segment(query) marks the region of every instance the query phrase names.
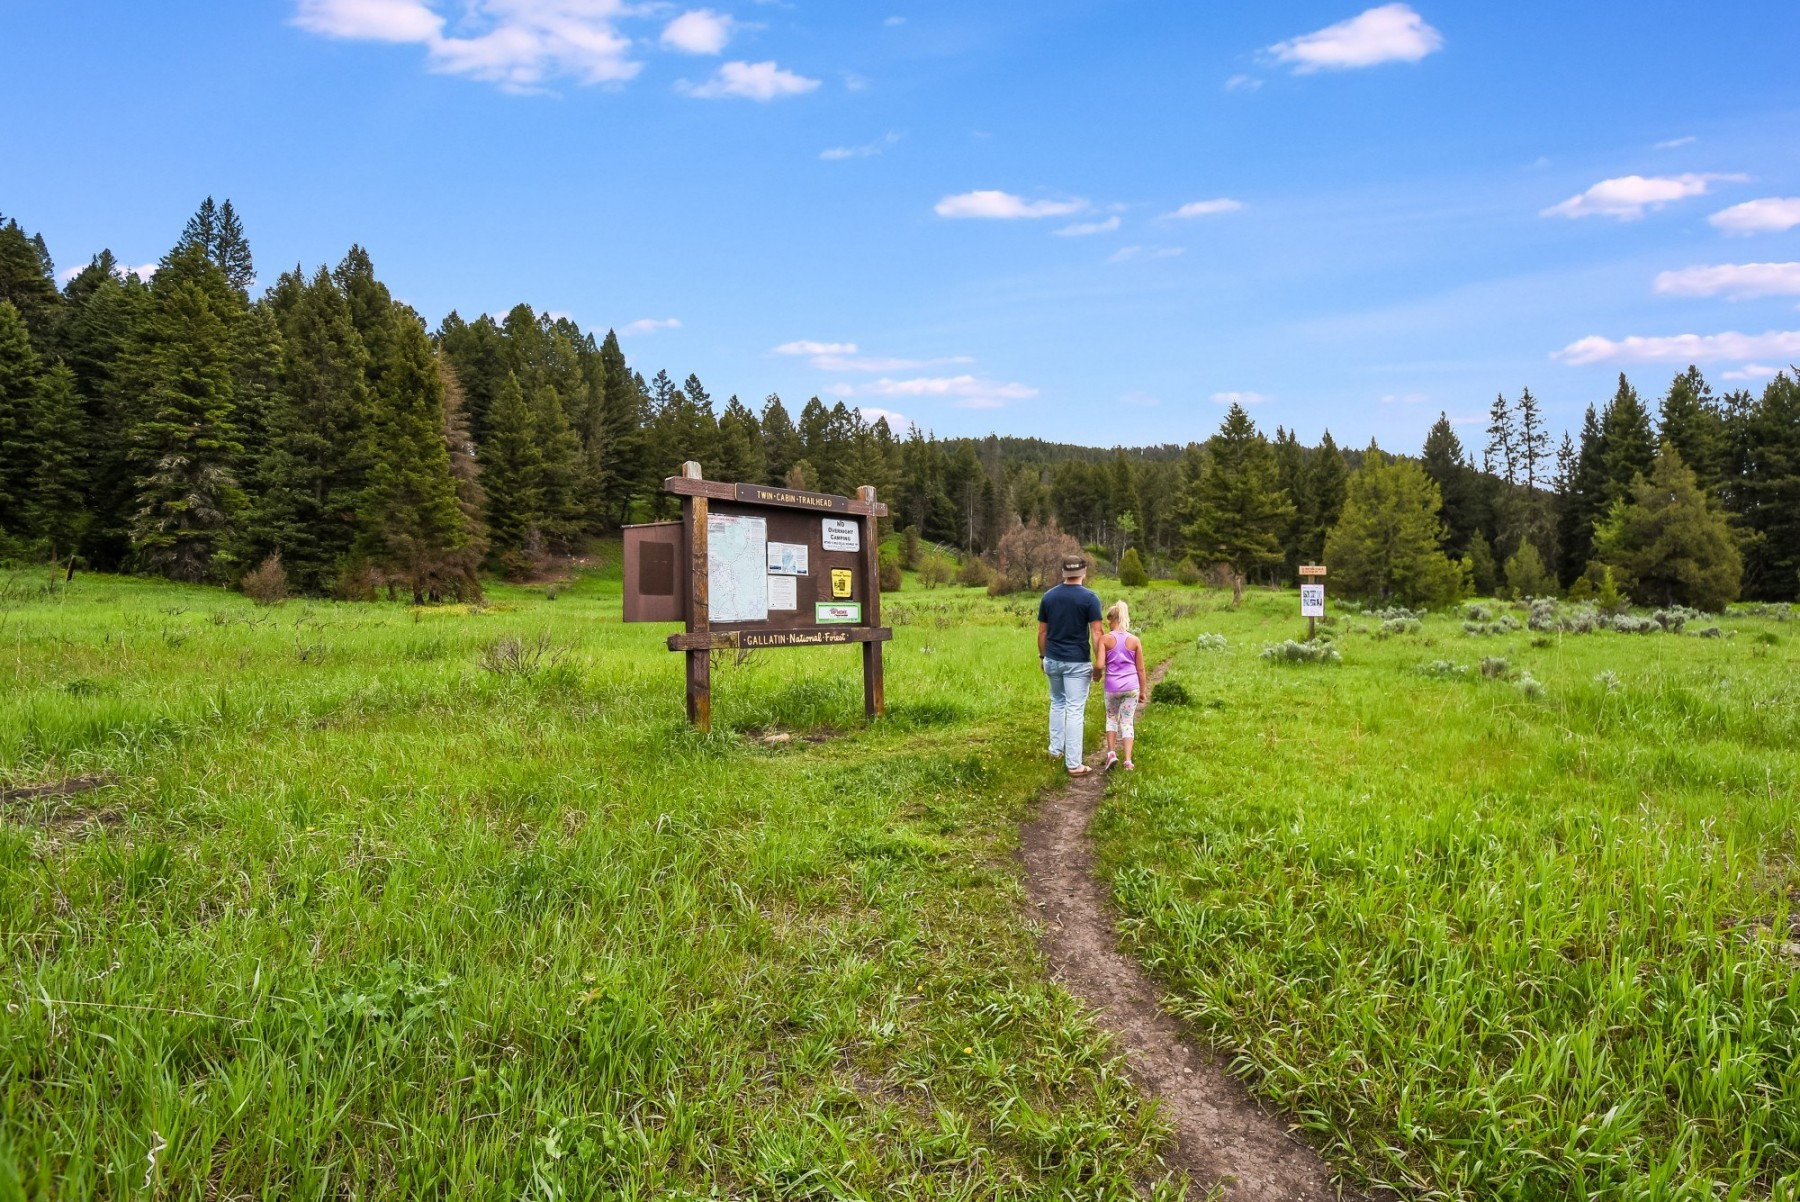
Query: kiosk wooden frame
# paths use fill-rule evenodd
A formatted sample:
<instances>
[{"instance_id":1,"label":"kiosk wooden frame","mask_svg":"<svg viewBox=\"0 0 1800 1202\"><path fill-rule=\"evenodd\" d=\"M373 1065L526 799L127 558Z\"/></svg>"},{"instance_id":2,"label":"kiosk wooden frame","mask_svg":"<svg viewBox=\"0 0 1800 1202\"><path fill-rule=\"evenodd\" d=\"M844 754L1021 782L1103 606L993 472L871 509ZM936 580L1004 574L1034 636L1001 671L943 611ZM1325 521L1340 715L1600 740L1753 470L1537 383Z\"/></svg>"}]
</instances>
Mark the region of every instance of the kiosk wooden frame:
<instances>
[{"instance_id":1,"label":"kiosk wooden frame","mask_svg":"<svg viewBox=\"0 0 1800 1202\"><path fill-rule=\"evenodd\" d=\"M856 498L765 485L705 480L699 464L690 461L663 483L666 491L682 498L681 521L627 527L625 550L625 621L682 620L684 631L668 636L668 649L685 653L687 717L694 726L707 731L711 723L711 653L717 649L745 650L788 647L862 645L865 714L871 718L885 712L882 644L892 638L892 630L880 625L879 520L889 512L870 486L859 488ZM767 579L783 579L792 608L769 608L761 620L715 621L709 531L714 519L729 517L764 519L768 544L783 547L800 566L770 567Z\"/></svg>"}]
</instances>

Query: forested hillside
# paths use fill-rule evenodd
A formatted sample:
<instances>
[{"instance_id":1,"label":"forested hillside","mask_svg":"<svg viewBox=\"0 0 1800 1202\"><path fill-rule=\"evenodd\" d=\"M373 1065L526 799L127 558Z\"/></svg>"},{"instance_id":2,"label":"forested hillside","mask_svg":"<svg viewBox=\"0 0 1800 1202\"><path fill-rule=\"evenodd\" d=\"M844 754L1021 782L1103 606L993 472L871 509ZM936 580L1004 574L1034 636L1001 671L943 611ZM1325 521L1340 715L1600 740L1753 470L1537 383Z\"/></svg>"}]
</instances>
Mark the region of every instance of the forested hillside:
<instances>
[{"instance_id":1,"label":"forested hillside","mask_svg":"<svg viewBox=\"0 0 1800 1202\"><path fill-rule=\"evenodd\" d=\"M1800 589L1800 386L1784 372L1762 390L1716 396L1694 367L1675 377L1653 410L1622 374L1616 394L1557 441L1530 392L1495 400L1478 454L1441 416L1416 457L1340 449L1329 434L1311 448L1280 427L1269 438L1235 405L1206 440L1136 449L1086 448L1028 438L941 439L811 397L792 411L780 397L717 400L696 376L646 375L627 362L617 340L520 304L502 317L447 315L435 327L389 292L364 249L353 247L334 268L294 266L253 298L258 275L240 216L208 198L147 280L104 251L62 285L44 239L3 218L0 239L0 556L231 583L275 556L295 590L355 598L386 589L419 599L476 595L483 570L517 576L624 523L671 512L659 483L688 458L712 476L839 492L872 483L894 507L894 524L969 555L990 555L1019 523L1055 525L1116 561L1132 546L1152 572L1224 564L1239 581L1286 579L1299 562L1326 559L1366 596L1418 601L1507 588L1522 595L1605 581L1604 565L1651 598L1793 598Z\"/></svg>"}]
</instances>

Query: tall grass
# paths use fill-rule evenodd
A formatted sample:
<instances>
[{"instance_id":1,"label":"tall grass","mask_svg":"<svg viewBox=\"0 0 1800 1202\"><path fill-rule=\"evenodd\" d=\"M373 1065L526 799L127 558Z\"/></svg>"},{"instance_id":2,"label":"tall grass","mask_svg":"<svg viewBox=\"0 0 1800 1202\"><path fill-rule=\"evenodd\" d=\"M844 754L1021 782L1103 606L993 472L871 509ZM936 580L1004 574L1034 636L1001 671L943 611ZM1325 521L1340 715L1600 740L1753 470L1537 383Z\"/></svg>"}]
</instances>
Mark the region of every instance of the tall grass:
<instances>
[{"instance_id":1,"label":"tall grass","mask_svg":"<svg viewBox=\"0 0 1800 1202\"><path fill-rule=\"evenodd\" d=\"M1774 624L1744 617L1725 621L1735 640L1669 634L1463 635L1459 618L1427 618L1421 631L1386 637L1372 624L1339 623L1340 666L1284 669L1255 661L1252 634L1283 623L1290 599L1262 598L1211 625L1231 638L1225 654L1186 653L1175 673L1197 705L1157 713L1137 754L1140 771L1108 799L1098 830L1132 945L1174 991L1180 1009L1233 1053L1235 1070L1314 1129L1338 1162L1364 1178L1424 1197L1530 1199L1793 1198L1800 1181L1800 866L1796 859L1796 797L1800 795L1800 690L1791 649L1755 638ZM1454 665L1498 652L1508 671L1487 675Z\"/></svg>"}]
</instances>

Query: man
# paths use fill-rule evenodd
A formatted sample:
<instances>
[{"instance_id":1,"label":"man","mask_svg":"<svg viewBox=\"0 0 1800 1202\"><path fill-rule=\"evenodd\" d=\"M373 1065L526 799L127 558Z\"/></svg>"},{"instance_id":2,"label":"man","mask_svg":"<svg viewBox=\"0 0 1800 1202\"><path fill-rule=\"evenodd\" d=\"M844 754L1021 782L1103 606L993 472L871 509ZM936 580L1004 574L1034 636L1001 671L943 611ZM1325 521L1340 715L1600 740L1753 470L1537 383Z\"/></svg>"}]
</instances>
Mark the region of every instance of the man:
<instances>
[{"instance_id":1,"label":"man","mask_svg":"<svg viewBox=\"0 0 1800 1202\"><path fill-rule=\"evenodd\" d=\"M1082 777L1092 770L1083 763L1082 744L1086 704L1092 681L1101 677L1102 614L1099 597L1083 585L1089 564L1083 557L1073 556L1062 560L1063 582L1043 594L1038 611L1038 648L1042 667L1050 686L1049 755L1063 757L1069 775Z\"/></svg>"}]
</instances>

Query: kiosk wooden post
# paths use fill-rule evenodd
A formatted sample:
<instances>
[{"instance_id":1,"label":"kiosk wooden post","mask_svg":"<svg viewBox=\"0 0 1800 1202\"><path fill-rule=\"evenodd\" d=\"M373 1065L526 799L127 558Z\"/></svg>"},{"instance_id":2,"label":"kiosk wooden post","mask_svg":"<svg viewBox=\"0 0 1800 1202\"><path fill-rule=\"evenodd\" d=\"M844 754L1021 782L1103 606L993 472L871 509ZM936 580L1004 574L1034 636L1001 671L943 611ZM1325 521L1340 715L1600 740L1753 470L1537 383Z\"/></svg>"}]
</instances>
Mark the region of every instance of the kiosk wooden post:
<instances>
[{"instance_id":1,"label":"kiosk wooden post","mask_svg":"<svg viewBox=\"0 0 1800 1202\"><path fill-rule=\"evenodd\" d=\"M1308 624L1308 643L1315 639L1317 618L1324 616L1324 590L1323 581L1328 569L1323 565L1300 565L1302 616L1306 617Z\"/></svg>"},{"instance_id":2,"label":"kiosk wooden post","mask_svg":"<svg viewBox=\"0 0 1800 1202\"><path fill-rule=\"evenodd\" d=\"M864 620L871 627L880 628L879 519L874 510L876 491L873 486L860 486L857 491L858 499L869 504L870 510L863 518L863 556L865 577L868 583L868 602ZM873 640L862 644L865 715L871 718L885 713L883 670L883 643Z\"/></svg>"},{"instance_id":3,"label":"kiosk wooden post","mask_svg":"<svg viewBox=\"0 0 1800 1202\"><path fill-rule=\"evenodd\" d=\"M690 635L707 635L710 629L708 556L708 499L704 494L683 497L683 513L690 556L689 568L693 584L684 630ZM711 706L710 685L711 651L703 637L697 646L686 651L686 709L689 722L704 732L710 731ZM700 464L692 460L682 463L682 478L693 480L702 479Z\"/></svg>"}]
</instances>

